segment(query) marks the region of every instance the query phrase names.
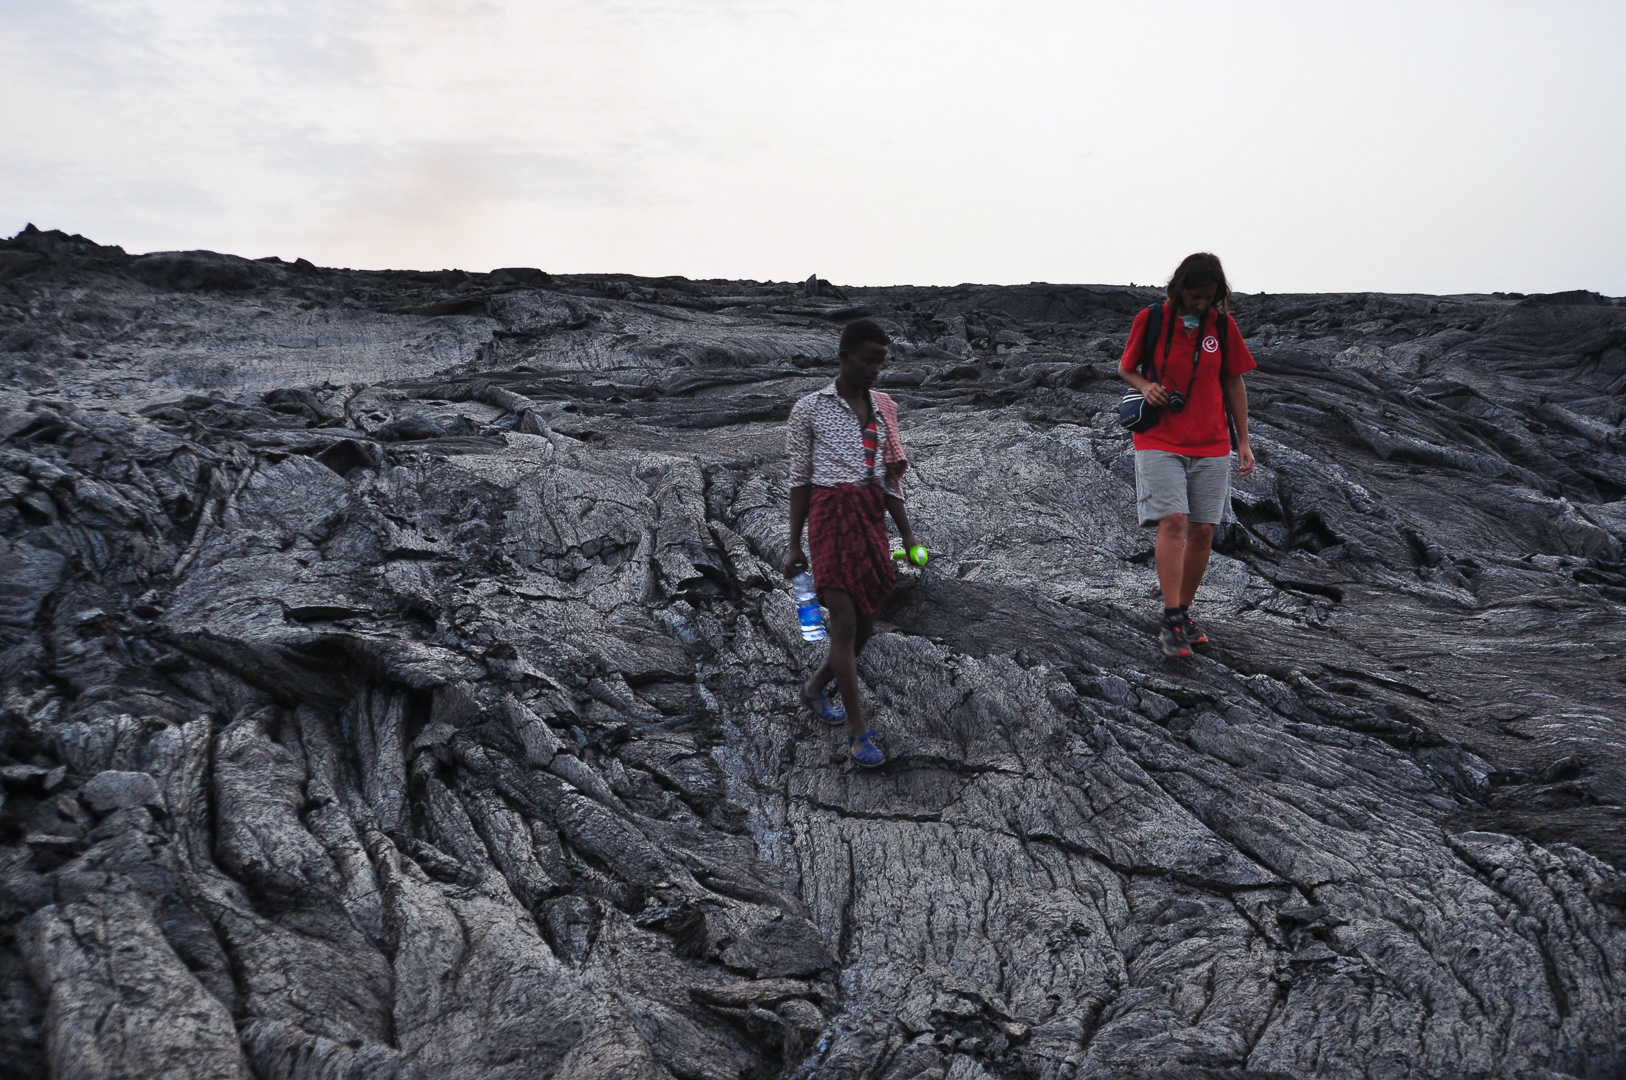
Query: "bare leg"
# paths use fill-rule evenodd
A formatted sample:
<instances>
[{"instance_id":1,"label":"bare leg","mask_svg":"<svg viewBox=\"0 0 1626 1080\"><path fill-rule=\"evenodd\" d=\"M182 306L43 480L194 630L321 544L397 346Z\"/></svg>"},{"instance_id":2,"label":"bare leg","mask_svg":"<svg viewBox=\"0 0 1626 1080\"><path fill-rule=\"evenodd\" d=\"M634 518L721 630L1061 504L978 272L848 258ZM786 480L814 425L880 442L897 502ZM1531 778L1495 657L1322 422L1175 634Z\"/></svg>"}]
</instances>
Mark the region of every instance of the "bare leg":
<instances>
[{"instance_id":1,"label":"bare leg","mask_svg":"<svg viewBox=\"0 0 1626 1080\"><path fill-rule=\"evenodd\" d=\"M1181 606L1186 559L1188 518L1186 514L1171 514L1159 521L1155 549L1156 566L1165 609ZM1206 549L1203 555L1203 565L1206 565L1207 556Z\"/></svg>"},{"instance_id":2,"label":"bare leg","mask_svg":"<svg viewBox=\"0 0 1626 1080\"><path fill-rule=\"evenodd\" d=\"M805 685L804 692L806 696L813 696L826 687L837 677L829 653L824 661ZM855 657L862 652L865 645L873 634L875 622L875 615L859 616L852 650ZM848 596L843 590L839 595ZM826 597L831 592L827 590Z\"/></svg>"},{"instance_id":3,"label":"bare leg","mask_svg":"<svg viewBox=\"0 0 1626 1080\"><path fill-rule=\"evenodd\" d=\"M1214 528L1212 524L1191 522L1187 525L1178 605L1189 608L1206 571L1211 551Z\"/></svg>"},{"instance_id":4,"label":"bare leg","mask_svg":"<svg viewBox=\"0 0 1626 1080\"><path fill-rule=\"evenodd\" d=\"M825 661L807 684L806 693L813 694L824 688L834 678L847 715L847 731L853 735L860 735L868 730L864 723L856 665L856 657L873 633L875 616L859 617L850 595L843 590L827 589L822 597L829 612L829 652Z\"/></svg>"}]
</instances>

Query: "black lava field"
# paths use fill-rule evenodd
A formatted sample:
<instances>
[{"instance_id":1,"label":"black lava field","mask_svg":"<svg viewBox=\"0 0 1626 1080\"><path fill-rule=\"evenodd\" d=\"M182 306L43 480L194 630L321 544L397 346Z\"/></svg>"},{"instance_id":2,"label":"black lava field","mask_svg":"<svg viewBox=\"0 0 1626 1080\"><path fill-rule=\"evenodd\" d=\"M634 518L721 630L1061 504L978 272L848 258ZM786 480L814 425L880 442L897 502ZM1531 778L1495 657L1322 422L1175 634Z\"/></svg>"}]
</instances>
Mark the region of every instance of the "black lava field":
<instances>
[{"instance_id":1,"label":"black lava field","mask_svg":"<svg viewBox=\"0 0 1626 1080\"><path fill-rule=\"evenodd\" d=\"M139 255L32 226L0 247L0 1078L256 1080L1050 1080L1054 1078L1612 1078L1626 1069L1626 301L1595 295L1240 295L1232 309L1260 365L1248 378L1258 471L1237 485L1195 613L1214 641L1206 655L1171 662L1157 649L1152 534L1134 521L1132 448L1116 422L1116 359L1150 288L1050 285L874 288L499 271L365 272L196 252ZM787 534L783 423L794 400L832 379L839 327L866 314L895 337L881 383L900 403L911 515L932 562L906 570L859 665L888 764L860 772L796 694L821 648L803 644L780 563Z\"/></svg>"}]
</instances>

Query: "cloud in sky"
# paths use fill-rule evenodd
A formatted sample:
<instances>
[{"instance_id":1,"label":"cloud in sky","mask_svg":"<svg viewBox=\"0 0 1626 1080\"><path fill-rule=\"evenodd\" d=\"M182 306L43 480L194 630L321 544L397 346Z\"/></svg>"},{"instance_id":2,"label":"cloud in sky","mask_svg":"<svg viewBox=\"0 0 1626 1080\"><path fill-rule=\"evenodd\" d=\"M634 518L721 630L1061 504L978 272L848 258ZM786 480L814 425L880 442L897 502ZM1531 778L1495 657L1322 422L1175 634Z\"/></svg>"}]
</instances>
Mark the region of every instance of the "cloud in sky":
<instances>
[{"instance_id":1,"label":"cloud in sky","mask_svg":"<svg viewBox=\"0 0 1626 1080\"><path fill-rule=\"evenodd\" d=\"M1190 249L1219 250L1243 289L1534 290L1582 287L1626 294L1626 206L1616 193L1626 169L1626 70L1611 53L1626 31L1621 4L1191 4L817 2L781 4L691 0L646 3L166 0L0 0L0 228L57 226L135 250L200 247L356 266L540 265L550 270L796 279L812 272L853 284L1158 280Z\"/></svg>"}]
</instances>

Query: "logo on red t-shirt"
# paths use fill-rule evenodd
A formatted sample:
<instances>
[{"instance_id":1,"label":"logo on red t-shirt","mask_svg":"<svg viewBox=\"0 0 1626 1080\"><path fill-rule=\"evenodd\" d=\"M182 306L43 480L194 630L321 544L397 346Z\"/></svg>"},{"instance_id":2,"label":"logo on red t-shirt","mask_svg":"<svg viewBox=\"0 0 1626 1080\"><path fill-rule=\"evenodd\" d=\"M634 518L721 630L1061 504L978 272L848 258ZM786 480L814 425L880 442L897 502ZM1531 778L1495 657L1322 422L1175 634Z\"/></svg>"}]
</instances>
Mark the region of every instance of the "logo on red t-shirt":
<instances>
[{"instance_id":1,"label":"logo on red t-shirt","mask_svg":"<svg viewBox=\"0 0 1626 1080\"><path fill-rule=\"evenodd\" d=\"M1218 351L1219 347L1218 339L1213 335L1207 335L1202 342L1202 348L1205 353L1214 353Z\"/></svg>"}]
</instances>

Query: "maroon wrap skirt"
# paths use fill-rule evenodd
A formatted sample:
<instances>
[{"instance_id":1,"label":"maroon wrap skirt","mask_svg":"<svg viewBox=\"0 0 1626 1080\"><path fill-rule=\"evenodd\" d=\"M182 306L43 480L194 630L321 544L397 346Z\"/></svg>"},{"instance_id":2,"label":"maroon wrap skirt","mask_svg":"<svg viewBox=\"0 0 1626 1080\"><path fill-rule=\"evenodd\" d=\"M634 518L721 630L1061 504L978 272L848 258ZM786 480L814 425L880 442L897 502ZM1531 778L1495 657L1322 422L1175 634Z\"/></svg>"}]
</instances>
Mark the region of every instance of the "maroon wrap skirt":
<instances>
[{"instance_id":1,"label":"maroon wrap skirt","mask_svg":"<svg viewBox=\"0 0 1626 1080\"><path fill-rule=\"evenodd\" d=\"M876 484L844 484L832 487L814 486L811 493L808 523L810 554L816 587L821 591L836 589L849 593L861 618L874 614L894 589L897 571L890 551L883 489Z\"/></svg>"}]
</instances>

